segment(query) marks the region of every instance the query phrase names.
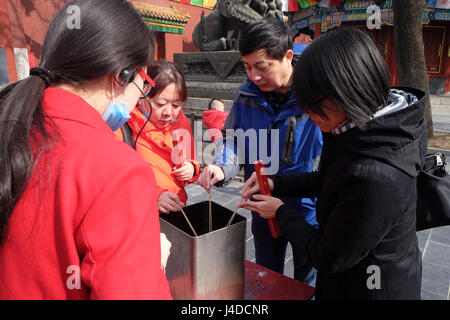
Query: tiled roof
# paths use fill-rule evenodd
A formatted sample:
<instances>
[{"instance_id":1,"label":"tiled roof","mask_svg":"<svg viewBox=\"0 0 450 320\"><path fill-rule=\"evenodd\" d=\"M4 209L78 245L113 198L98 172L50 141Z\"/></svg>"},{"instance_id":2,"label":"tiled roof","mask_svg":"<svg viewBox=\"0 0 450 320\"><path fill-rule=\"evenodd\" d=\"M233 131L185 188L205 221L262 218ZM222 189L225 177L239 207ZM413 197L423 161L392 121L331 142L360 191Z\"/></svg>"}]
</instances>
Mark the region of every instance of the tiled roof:
<instances>
[{"instance_id":1,"label":"tiled roof","mask_svg":"<svg viewBox=\"0 0 450 320\"><path fill-rule=\"evenodd\" d=\"M183 25L187 24L191 18L190 14L182 9L183 8L178 9L172 4L170 8L166 7L161 7L146 3L139 2L133 1L129 1L137 11L139 11L144 18L152 18Z\"/></svg>"}]
</instances>

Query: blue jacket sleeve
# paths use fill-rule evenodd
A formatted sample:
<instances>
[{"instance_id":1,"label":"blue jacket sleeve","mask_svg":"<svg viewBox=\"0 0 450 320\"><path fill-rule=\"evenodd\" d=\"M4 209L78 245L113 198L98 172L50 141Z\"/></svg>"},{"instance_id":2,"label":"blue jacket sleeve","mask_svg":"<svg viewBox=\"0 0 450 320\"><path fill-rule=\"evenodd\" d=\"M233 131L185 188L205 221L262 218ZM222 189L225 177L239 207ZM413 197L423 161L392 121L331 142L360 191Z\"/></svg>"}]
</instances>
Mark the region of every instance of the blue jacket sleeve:
<instances>
[{"instance_id":1,"label":"blue jacket sleeve","mask_svg":"<svg viewBox=\"0 0 450 320\"><path fill-rule=\"evenodd\" d=\"M225 177L223 181L216 183L216 186L221 186L225 185L231 181L239 172L242 166L241 163L243 163L243 159L239 159L239 155L238 148L235 137L233 133L236 126L236 105L234 102L232 109L231 109L224 125L222 131L223 138L217 145L216 153L212 163L218 166L223 170Z\"/></svg>"}]
</instances>

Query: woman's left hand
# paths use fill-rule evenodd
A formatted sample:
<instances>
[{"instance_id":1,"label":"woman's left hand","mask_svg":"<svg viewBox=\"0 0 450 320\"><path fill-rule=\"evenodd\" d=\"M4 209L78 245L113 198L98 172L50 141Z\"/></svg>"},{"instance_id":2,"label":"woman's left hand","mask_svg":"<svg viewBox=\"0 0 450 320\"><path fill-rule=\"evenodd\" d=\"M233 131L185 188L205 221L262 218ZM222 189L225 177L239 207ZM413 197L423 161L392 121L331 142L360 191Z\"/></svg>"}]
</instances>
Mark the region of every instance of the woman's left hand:
<instances>
[{"instance_id":1,"label":"woman's left hand","mask_svg":"<svg viewBox=\"0 0 450 320\"><path fill-rule=\"evenodd\" d=\"M247 201L243 202L238 205L239 208L244 208L252 211L256 211L260 216L267 219L270 218L274 218L277 210L280 206L284 204L280 199L275 197L257 194L252 197L259 202L251 201Z\"/></svg>"},{"instance_id":2,"label":"woman's left hand","mask_svg":"<svg viewBox=\"0 0 450 320\"><path fill-rule=\"evenodd\" d=\"M173 174L176 179L180 181L187 181L193 178L195 172L195 168L193 164L190 162L184 162L182 166L181 167L177 169L176 167L172 168L174 169Z\"/></svg>"}]
</instances>

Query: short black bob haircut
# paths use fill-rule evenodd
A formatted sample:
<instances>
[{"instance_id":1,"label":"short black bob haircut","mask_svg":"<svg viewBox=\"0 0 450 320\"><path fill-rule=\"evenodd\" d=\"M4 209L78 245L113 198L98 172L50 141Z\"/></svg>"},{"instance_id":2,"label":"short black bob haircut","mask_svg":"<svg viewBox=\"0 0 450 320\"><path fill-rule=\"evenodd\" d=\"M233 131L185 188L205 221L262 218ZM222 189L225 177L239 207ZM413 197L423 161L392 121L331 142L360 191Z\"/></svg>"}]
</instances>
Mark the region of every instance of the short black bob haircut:
<instances>
[{"instance_id":1,"label":"short black bob haircut","mask_svg":"<svg viewBox=\"0 0 450 320\"><path fill-rule=\"evenodd\" d=\"M293 42L289 28L283 21L272 17L257 20L247 25L242 32L239 42L239 50L242 56L245 56L261 49L265 49L267 56L273 59L282 60L288 50L293 49Z\"/></svg>"},{"instance_id":2,"label":"short black bob haircut","mask_svg":"<svg viewBox=\"0 0 450 320\"><path fill-rule=\"evenodd\" d=\"M390 84L390 75L383 59L377 48L367 34L355 28L344 28L323 34L303 51L295 67L293 83L292 85L298 106L305 112L313 112L326 118L320 100L326 98L337 104L358 127L363 128L372 117L375 112L386 105Z\"/></svg>"}]
</instances>

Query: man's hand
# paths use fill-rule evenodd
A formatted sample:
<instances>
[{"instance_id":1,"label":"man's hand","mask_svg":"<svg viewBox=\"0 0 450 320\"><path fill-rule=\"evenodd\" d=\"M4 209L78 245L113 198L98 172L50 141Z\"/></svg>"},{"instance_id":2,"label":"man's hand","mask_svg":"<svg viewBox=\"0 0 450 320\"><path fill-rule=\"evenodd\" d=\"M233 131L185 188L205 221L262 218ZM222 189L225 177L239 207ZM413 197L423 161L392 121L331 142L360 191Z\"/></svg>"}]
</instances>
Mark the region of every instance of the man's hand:
<instances>
[{"instance_id":1,"label":"man's hand","mask_svg":"<svg viewBox=\"0 0 450 320\"><path fill-rule=\"evenodd\" d=\"M208 191L210 190L211 186L220 181L224 180L225 176L224 177L224 173L221 168L215 165L207 165L203 170L200 175L198 179L198 184L204 188Z\"/></svg>"},{"instance_id":2,"label":"man's hand","mask_svg":"<svg viewBox=\"0 0 450 320\"><path fill-rule=\"evenodd\" d=\"M158 207L159 211L163 213L176 212L180 211L182 206L186 205L181 202L176 194L168 191L166 191L162 193L158 199Z\"/></svg>"}]
</instances>

